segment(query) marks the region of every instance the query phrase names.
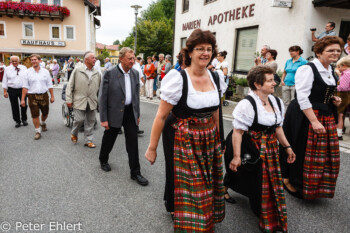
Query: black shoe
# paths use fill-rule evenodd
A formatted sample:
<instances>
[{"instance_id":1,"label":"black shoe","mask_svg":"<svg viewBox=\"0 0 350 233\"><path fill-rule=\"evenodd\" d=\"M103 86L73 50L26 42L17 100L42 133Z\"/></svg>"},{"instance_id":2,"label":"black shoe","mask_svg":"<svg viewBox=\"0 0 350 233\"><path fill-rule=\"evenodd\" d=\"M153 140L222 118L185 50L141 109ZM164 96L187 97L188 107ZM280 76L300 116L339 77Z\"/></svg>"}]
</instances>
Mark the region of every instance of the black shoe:
<instances>
[{"instance_id":1,"label":"black shoe","mask_svg":"<svg viewBox=\"0 0 350 233\"><path fill-rule=\"evenodd\" d=\"M28 126L28 125L27 121L22 121L23 125L24 126Z\"/></svg>"},{"instance_id":2,"label":"black shoe","mask_svg":"<svg viewBox=\"0 0 350 233\"><path fill-rule=\"evenodd\" d=\"M229 203L234 204L236 203L236 200L232 197L231 196L228 198L226 198L226 194L228 194L228 193L227 191L224 195L224 197L225 201Z\"/></svg>"},{"instance_id":3,"label":"black shoe","mask_svg":"<svg viewBox=\"0 0 350 233\"><path fill-rule=\"evenodd\" d=\"M121 128L118 132L118 134L123 134L123 132Z\"/></svg>"},{"instance_id":4,"label":"black shoe","mask_svg":"<svg viewBox=\"0 0 350 233\"><path fill-rule=\"evenodd\" d=\"M290 191L284 183L285 182L282 182L283 184L284 189L287 190L288 193L295 197L300 198L298 199L303 199L303 198L302 194L298 191L294 192Z\"/></svg>"},{"instance_id":5,"label":"black shoe","mask_svg":"<svg viewBox=\"0 0 350 233\"><path fill-rule=\"evenodd\" d=\"M101 163L101 169L106 172L112 171L111 170L111 168L109 164L107 163Z\"/></svg>"},{"instance_id":6,"label":"black shoe","mask_svg":"<svg viewBox=\"0 0 350 233\"><path fill-rule=\"evenodd\" d=\"M131 175L131 179L134 180L136 180L137 183L143 186L149 185L148 184L148 180L141 175L141 174L135 176Z\"/></svg>"},{"instance_id":7,"label":"black shoe","mask_svg":"<svg viewBox=\"0 0 350 233\"><path fill-rule=\"evenodd\" d=\"M141 135L139 134L144 134L144 131L143 130L139 130L138 129L137 134Z\"/></svg>"},{"instance_id":8,"label":"black shoe","mask_svg":"<svg viewBox=\"0 0 350 233\"><path fill-rule=\"evenodd\" d=\"M345 125L342 130L343 133L345 133L346 129Z\"/></svg>"},{"instance_id":9,"label":"black shoe","mask_svg":"<svg viewBox=\"0 0 350 233\"><path fill-rule=\"evenodd\" d=\"M21 126L20 122L16 122L16 123L15 127L18 128Z\"/></svg>"},{"instance_id":10,"label":"black shoe","mask_svg":"<svg viewBox=\"0 0 350 233\"><path fill-rule=\"evenodd\" d=\"M341 141L343 140L343 137L342 136L338 136L338 140Z\"/></svg>"}]
</instances>

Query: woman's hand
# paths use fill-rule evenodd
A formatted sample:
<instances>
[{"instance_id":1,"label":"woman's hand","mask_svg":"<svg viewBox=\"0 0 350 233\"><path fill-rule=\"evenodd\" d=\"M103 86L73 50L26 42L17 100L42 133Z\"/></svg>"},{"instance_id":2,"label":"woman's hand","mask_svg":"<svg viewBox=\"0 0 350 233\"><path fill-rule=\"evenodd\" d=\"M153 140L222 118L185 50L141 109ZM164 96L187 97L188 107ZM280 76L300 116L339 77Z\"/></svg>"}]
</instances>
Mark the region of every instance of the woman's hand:
<instances>
[{"instance_id":1,"label":"woman's hand","mask_svg":"<svg viewBox=\"0 0 350 233\"><path fill-rule=\"evenodd\" d=\"M292 149L293 148L288 148L285 150L288 156L287 161L287 163L294 163L296 158L296 156Z\"/></svg>"},{"instance_id":2,"label":"woman's hand","mask_svg":"<svg viewBox=\"0 0 350 233\"><path fill-rule=\"evenodd\" d=\"M238 156L237 156L233 158L229 165L229 167L233 172L237 172L237 169L240 165L241 167L241 158Z\"/></svg>"},{"instance_id":3,"label":"woman's hand","mask_svg":"<svg viewBox=\"0 0 350 233\"><path fill-rule=\"evenodd\" d=\"M311 122L312 126L313 129L316 134L319 134L326 133L326 131L323 125L317 120L313 121L315 122Z\"/></svg>"},{"instance_id":4,"label":"woman's hand","mask_svg":"<svg viewBox=\"0 0 350 233\"><path fill-rule=\"evenodd\" d=\"M334 105L338 107L340 105L342 101L340 97L336 96L332 96L333 102Z\"/></svg>"},{"instance_id":5,"label":"woman's hand","mask_svg":"<svg viewBox=\"0 0 350 233\"><path fill-rule=\"evenodd\" d=\"M285 86L285 84L283 80L281 82L281 86Z\"/></svg>"},{"instance_id":6,"label":"woman's hand","mask_svg":"<svg viewBox=\"0 0 350 233\"><path fill-rule=\"evenodd\" d=\"M154 149L152 149L148 147L148 148L145 154L146 159L150 162L151 165L153 165L156 160L157 154L156 150Z\"/></svg>"}]
</instances>

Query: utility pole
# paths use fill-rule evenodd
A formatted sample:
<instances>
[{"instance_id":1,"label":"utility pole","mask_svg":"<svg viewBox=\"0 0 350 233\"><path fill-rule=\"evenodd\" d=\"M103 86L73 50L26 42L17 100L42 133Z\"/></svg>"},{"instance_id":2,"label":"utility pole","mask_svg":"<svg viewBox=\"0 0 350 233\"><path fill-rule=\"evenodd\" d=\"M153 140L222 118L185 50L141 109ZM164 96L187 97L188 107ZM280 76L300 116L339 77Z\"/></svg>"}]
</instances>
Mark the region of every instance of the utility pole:
<instances>
[{"instance_id":1,"label":"utility pole","mask_svg":"<svg viewBox=\"0 0 350 233\"><path fill-rule=\"evenodd\" d=\"M135 9L135 25L134 40L134 51L136 55L137 39L137 21L138 9L142 8L142 6L138 5L133 5L130 7Z\"/></svg>"}]
</instances>

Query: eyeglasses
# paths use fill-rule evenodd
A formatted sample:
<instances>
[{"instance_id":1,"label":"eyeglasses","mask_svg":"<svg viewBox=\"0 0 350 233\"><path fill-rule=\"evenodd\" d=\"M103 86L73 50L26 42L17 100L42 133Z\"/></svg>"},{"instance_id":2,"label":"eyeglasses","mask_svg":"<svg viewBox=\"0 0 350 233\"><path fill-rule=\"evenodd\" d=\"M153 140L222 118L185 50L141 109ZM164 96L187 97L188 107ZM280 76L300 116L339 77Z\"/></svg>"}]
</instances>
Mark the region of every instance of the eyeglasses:
<instances>
[{"instance_id":1,"label":"eyeglasses","mask_svg":"<svg viewBox=\"0 0 350 233\"><path fill-rule=\"evenodd\" d=\"M336 53L341 54L341 52L343 51L339 50L333 49L335 50L328 50L324 52L331 53Z\"/></svg>"},{"instance_id":2,"label":"eyeglasses","mask_svg":"<svg viewBox=\"0 0 350 233\"><path fill-rule=\"evenodd\" d=\"M206 49L202 47L198 48L194 48L193 50L194 50L201 54L204 54L205 50L207 53L212 53L213 49L212 51L212 48L208 48Z\"/></svg>"}]
</instances>

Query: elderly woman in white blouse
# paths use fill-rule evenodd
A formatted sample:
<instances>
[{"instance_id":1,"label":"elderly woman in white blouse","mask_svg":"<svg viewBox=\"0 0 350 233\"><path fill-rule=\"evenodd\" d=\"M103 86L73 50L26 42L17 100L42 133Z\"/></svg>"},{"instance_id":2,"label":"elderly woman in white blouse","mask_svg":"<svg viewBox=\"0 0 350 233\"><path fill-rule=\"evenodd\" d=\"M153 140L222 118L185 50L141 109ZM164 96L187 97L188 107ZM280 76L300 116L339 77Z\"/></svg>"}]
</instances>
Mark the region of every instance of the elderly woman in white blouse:
<instances>
[{"instance_id":1,"label":"elderly woman in white blouse","mask_svg":"<svg viewBox=\"0 0 350 233\"><path fill-rule=\"evenodd\" d=\"M173 214L175 232L213 232L215 223L223 221L224 215L224 197L222 152L219 133L219 107L220 101L218 83L221 90L226 90L222 72L213 73L206 68L217 53L215 36L209 31L203 31L197 28L188 39L184 51L185 59L190 64L186 69L179 72L174 69L167 74L162 81L160 105L153 124L150 142L145 157L153 164L157 156L156 151L160 135L163 134L163 145L166 163L166 188L164 198L167 211Z\"/></svg>"},{"instance_id":2,"label":"elderly woman in white blouse","mask_svg":"<svg viewBox=\"0 0 350 233\"><path fill-rule=\"evenodd\" d=\"M259 65L250 70L247 77L249 86L252 90L246 98L238 103L233 112L234 119L233 124L233 129L227 138L227 146L225 154L225 161L227 174L225 176L225 185L237 192L248 197L253 211L260 219L259 224L260 229L264 232L273 232L280 231L287 232L287 217L286 206L281 173L279 163L279 150L277 141L281 144L288 155L288 162L293 163L295 159L295 155L288 142L283 132L282 128L284 112L284 107L282 101L278 98L272 95L276 84L274 80L274 73L273 69L267 66Z\"/></svg>"},{"instance_id":3,"label":"elderly woman in white blouse","mask_svg":"<svg viewBox=\"0 0 350 233\"><path fill-rule=\"evenodd\" d=\"M334 95L337 83L337 79L330 64L338 60L342 51L343 43L341 38L333 36L327 36L317 41L314 46L314 51L318 58L305 65L300 67L297 71L295 77L295 83L297 98L291 102L287 110L283 129L292 147L296 154L296 163L287 165L285 155L281 153L281 162L282 174L285 186L288 192L297 197L306 199L325 198L333 198L340 165L339 145L336 128L337 112L337 106L341 104L341 99Z\"/></svg>"}]
</instances>

